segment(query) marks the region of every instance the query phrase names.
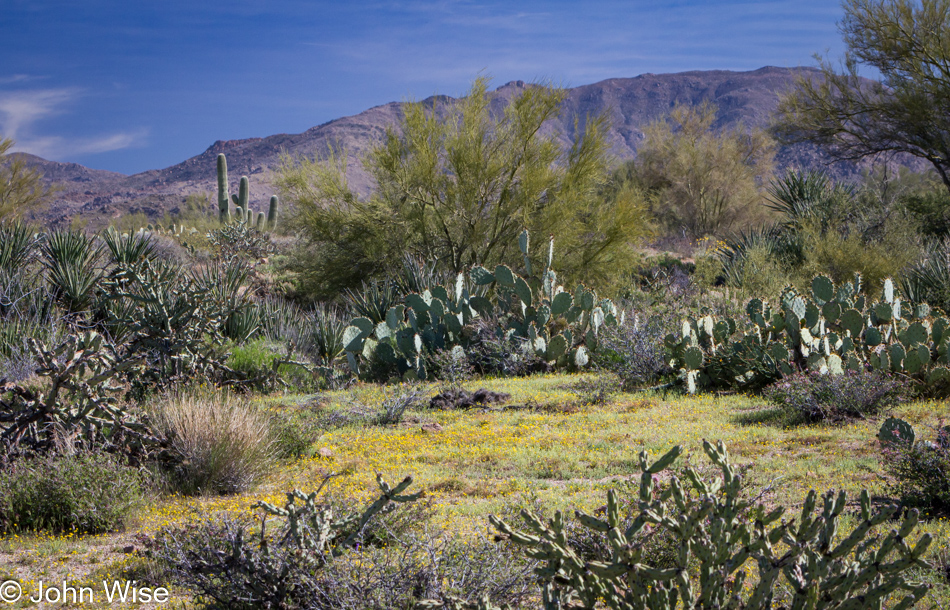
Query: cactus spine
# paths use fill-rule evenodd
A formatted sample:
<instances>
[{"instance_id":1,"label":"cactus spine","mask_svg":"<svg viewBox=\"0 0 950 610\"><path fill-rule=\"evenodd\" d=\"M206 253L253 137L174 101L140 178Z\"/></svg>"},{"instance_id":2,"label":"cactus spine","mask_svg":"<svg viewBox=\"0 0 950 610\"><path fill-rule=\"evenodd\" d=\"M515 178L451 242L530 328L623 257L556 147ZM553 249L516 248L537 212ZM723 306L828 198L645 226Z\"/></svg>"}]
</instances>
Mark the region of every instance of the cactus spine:
<instances>
[{"instance_id":1,"label":"cactus spine","mask_svg":"<svg viewBox=\"0 0 950 610\"><path fill-rule=\"evenodd\" d=\"M276 227L278 212L278 195L273 195L270 200L267 216L267 228L273 231Z\"/></svg>"},{"instance_id":2,"label":"cactus spine","mask_svg":"<svg viewBox=\"0 0 950 610\"><path fill-rule=\"evenodd\" d=\"M227 164L225 155L222 153L217 156L217 172L218 194L219 220L222 224L226 224L231 221L230 204L230 198L228 186Z\"/></svg>"}]
</instances>

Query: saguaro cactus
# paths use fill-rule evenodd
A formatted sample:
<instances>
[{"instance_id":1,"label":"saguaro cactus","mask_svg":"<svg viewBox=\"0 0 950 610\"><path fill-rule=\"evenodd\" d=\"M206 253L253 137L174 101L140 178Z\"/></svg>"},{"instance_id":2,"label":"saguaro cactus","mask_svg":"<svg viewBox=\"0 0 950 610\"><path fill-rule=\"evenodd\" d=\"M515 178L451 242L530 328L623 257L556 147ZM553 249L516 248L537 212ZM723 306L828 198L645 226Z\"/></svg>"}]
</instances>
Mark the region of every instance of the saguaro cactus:
<instances>
[{"instance_id":1,"label":"saguaro cactus","mask_svg":"<svg viewBox=\"0 0 950 610\"><path fill-rule=\"evenodd\" d=\"M219 219L222 224L226 224L231 221L230 206L230 198L228 186L227 164L225 155L222 153L217 156L217 172L218 194Z\"/></svg>"},{"instance_id":2,"label":"saguaro cactus","mask_svg":"<svg viewBox=\"0 0 950 610\"><path fill-rule=\"evenodd\" d=\"M267 216L267 228L271 230L275 230L278 213L278 195L273 195L270 200Z\"/></svg>"},{"instance_id":3,"label":"saguaro cactus","mask_svg":"<svg viewBox=\"0 0 950 610\"><path fill-rule=\"evenodd\" d=\"M257 230L262 232L265 230L265 226L266 220L264 212L259 212L257 215L256 226Z\"/></svg>"},{"instance_id":4,"label":"saguaro cactus","mask_svg":"<svg viewBox=\"0 0 950 610\"><path fill-rule=\"evenodd\" d=\"M248 210L249 200L249 181L247 176L242 176L240 180L239 195L232 195L231 197L237 209L236 213L240 222L250 222L253 220Z\"/></svg>"}]
</instances>

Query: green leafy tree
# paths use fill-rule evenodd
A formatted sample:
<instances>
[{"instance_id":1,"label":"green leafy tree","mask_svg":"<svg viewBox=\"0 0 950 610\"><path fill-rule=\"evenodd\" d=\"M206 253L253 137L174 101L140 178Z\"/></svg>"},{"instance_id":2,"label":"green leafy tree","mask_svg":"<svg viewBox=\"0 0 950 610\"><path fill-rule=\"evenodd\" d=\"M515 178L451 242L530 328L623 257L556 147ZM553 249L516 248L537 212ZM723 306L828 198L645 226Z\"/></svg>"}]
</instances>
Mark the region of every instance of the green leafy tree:
<instances>
[{"instance_id":1,"label":"green leafy tree","mask_svg":"<svg viewBox=\"0 0 950 610\"><path fill-rule=\"evenodd\" d=\"M756 223L762 217L763 187L773 170L774 147L770 138L762 130L745 131L742 126L718 132L714 129L716 107L705 103L697 107L679 106L672 111L668 120L653 123L644 130L645 138L635 162L636 174L640 181L654 196L654 213L673 230L685 229L694 239L709 235L723 235Z\"/></svg>"},{"instance_id":2,"label":"green leafy tree","mask_svg":"<svg viewBox=\"0 0 950 610\"><path fill-rule=\"evenodd\" d=\"M947 112L947 101L950 96L950 0L845 0L842 5L846 15L838 27L848 48L840 70L819 56L820 76L801 78L796 89L784 97L779 107L775 130L777 136L786 143L809 142L820 145L839 160L854 160L886 153L906 153L928 161L938 172L945 186L950 190L950 116ZM880 72L880 81L870 81L858 76L862 66Z\"/></svg>"},{"instance_id":3,"label":"green leafy tree","mask_svg":"<svg viewBox=\"0 0 950 610\"><path fill-rule=\"evenodd\" d=\"M28 168L22 158L12 156L7 152L14 146L14 140L0 136L0 220L18 217L28 210L48 202L57 189L45 185L39 172Z\"/></svg>"},{"instance_id":4,"label":"green leafy tree","mask_svg":"<svg viewBox=\"0 0 950 610\"><path fill-rule=\"evenodd\" d=\"M494 102L485 78L477 79L465 97L451 104L407 104L401 126L389 129L383 140L363 161L376 186L373 196L361 198L348 187L344 155L332 154L325 161L285 159L278 181L284 199L293 202L297 212L295 224L315 247L310 264L311 279L330 294L372 276L392 272L406 254L437 263L443 269L456 273L473 265L518 264L521 259L516 237L525 227L535 236L556 235L559 270L571 279L599 283L615 277L632 256L630 243L645 232L643 199L629 195L608 200L600 194L608 173L604 117L593 118L574 130L579 134L566 151L554 134L546 135L545 126L559 114L565 91L543 86L529 86L501 110ZM537 239L539 260L547 240Z\"/></svg>"}]
</instances>

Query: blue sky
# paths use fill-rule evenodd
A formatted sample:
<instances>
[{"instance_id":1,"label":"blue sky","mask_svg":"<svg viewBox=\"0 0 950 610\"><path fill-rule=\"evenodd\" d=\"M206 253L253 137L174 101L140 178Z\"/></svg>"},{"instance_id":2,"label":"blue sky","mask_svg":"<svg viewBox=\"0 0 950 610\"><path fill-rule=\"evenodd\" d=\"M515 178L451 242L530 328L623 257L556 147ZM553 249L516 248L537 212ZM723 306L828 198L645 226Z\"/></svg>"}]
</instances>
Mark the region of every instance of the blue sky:
<instances>
[{"instance_id":1,"label":"blue sky","mask_svg":"<svg viewBox=\"0 0 950 610\"><path fill-rule=\"evenodd\" d=\"M572 2L558 0L333 2L294 0L167 1L131 0L0 0L0 134L16 139L19 149L54 160L127 173L166 167L202 152L215 141L292 133L387 102L463 93L478 74L492 76L495 87L511 80L546 80L572 87L614 77L708 69L751 70L767 65L790 67L815 65L814 52L840 57L844 49L836 25L843 12L834 0L777 0L760 2L599 0Z\"/></svg>"}]
</instances>

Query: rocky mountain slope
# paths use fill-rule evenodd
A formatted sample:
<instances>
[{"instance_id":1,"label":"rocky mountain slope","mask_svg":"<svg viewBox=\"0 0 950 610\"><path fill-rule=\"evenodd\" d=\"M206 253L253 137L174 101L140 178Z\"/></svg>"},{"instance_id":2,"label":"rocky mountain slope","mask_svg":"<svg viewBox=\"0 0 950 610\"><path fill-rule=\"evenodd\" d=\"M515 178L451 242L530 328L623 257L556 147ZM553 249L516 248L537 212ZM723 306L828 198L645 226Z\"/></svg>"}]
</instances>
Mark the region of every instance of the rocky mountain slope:
<instances>
[{"instance_id":1,"label":"rocky mountain slope","mask_svg":"<svg viewBox=\"0 0 950 610\"><path fill-rule=\"evenodd\" d=\"M52 207L41 216L44 221L56 223L77 215L87 218L94 227L106 224L110 219L129 212L143 212L153 219L175 210L190 193L209 193L214 200L216 155L226 153L233 193L241 175L251 176L251 208L263 209L274 190L272 179L282 151L290 155L324 156L330 145L347 150L350 185L365 195L373 186L361 165L361 157L384 136L387 127L399 125L404 103L393 102L320 125L299 134L279 134L261 138L215 142L205 152L170 167L129 176L86 168L76 164L51 162L26 154L29 163L44 173L46 179L63 187ZM814 74L814 70L767 67L748 72L699 71L670 74L644 74L631 78L616 78L569 89L559 120L547 124L547 133L555 133L567 145L574 135L575 121L607 111L612 124L608 136L612 154L618 162L634 158L646 125L665 116L677 104L695 105L709 100L719 108L717 127L728 128L739 124L749 127L766 127L782 93L790 89L800 75ZM796 146L779 150L779 166L820 167L828 161L810 146ZM528 85L516 80L497 88L495 105L504 104ZM834 173L844 178L858 170L853 164L832 167ZM425 100L429 103L449 102L453 99L443 96Z\"/></svg>"}]
</instances>

